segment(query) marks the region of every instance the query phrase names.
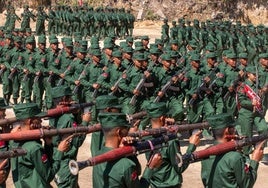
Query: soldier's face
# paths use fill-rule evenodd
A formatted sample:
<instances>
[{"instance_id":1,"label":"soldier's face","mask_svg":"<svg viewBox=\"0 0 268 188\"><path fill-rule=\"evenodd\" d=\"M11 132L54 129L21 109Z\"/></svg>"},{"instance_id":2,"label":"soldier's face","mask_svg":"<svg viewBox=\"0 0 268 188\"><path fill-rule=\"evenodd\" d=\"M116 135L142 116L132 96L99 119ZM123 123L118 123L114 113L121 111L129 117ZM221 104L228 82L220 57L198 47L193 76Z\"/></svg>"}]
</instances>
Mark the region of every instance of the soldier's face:
<instances>
[{"instance_id":1,"label":"soldier's face","mask_svg":"<svg viewBox=\"0 0 268 188\"><path fill-rule=\"evenodd\" d=\"M242 65L246 66L247 64L247 59L242 58L240 59L239 60L241 64Z\"/></svg>"},{"instance_id":2,"label":"soldier's face","mask_svg":"<svg viewBox=\"0 0 268 188\"><path fill-rule=\"evenodd\" d=\"M248 76L249 80L253 81L251 82L256 82L256 75L252 73L248 73Z\"/></svg>"},{"instance_id":3,"label":"soldier's face","mask_svg":"<svg viewBox=\"0 0 268 188\"><path fill-rule=\"evenodd\" d=\"M216 59L214 58L208 58L207 61L209 65L214 66L214 65L216 61Z\"/></svg>"},{"instance_id":4,"label":"soldier's face","mask_svg":"<svg viewBox=\"0 0 268 188\"><path fill-rule=\"evenodd\" d=\"M268 66L268 58L261 58L260 61L261 64L267 68Z\"/></svg>"},{"instance_id":5,"label":"soldier's face","mask_svg":"<svg viewBox=\"0 0 268 188\"><path fill-rule=\"evenodd\" d=\"M93 54L92 59L93 61L97 63L99 63L101 58L99 57L101 56L94 56Z\"/></svg>"},{"instance_id":6,"label":"soldier's face","mask_svg":"<svg viewBox=\"0 0 268 188\"><path fill-rule=\"evenodd\" d=\"M236 59L232 58L229 58L228 60L228 64L232 67L236 67Z\"/></svg>"},{"instance_id":7,"label":"soldier's face","mask_svg":"<svg viewBox=\"0 0 268 188\"><path fill-rule=\"evenodd\" d=\"M132 58L132 54L128 53L124 53L123 56L124 59L126 59L130 60Z\"/></svg>"},{"instance_id":8,"label":"soldier's face","mask_svg":"<svg viewBox=\"0 0 268 188\"><path fill-rule=\"evenodd\" d=\"M55 44L50 44L51 49L56 50L58 49L58 43L53 43Z\"/></svg>"},{"instance_id":9,"label":"soldier's face","mask_svg":"<svg viewBox=\"0 0 268 188\"><path fill-rule=\"evenodd\" d=\"M169 69L171 65L171 60L167 61L169 60L163 60L162 63L164 67L165 68Z\"/></svg>"},{"instance_id":10,"label":"soldier's face","mask_svg":"<svg viewBox=\"0 0 268 188\"><path fill-rule=\"evenodd\" d=\"M149 44L149 40L142 40L142 44L145 46L147 46Z\"/></svg>"},{"instance_id":11,"label":"soldier's face","mask_svg":"<svg viewBox=\"0 0 268 188\"><path fill-rule=\"evenodd\" d=\"M134 63L136 67L141 68L142 66L142 61L138 60L134 60Z\"/></svg>"},{"instance_id":12,"label":"soldier's face","mask_svg":"<svg viewBox=\"0 0 268 188\"><path fill-rule=\"evenodd\" d=\"M43 43L38 43L38 45L39 49L44 50L45 48L45 44Z\"/></svg>"},{"instance_id":13,"label":"soldier's face","mask_svg":"<svg viewBox=\"0 0 268 188\"><path fill-rule=\"evenodd\" d=\"M178 51L178 45L176 44L172 44L171 48L173 49L171 50Z\"/></svg>"},{"instance_id":14,"label":"soldier's face","mask_svg":"<svg viewBox=\"0 0 268 188\"><path fill-rule=\"evenodd\" d=\"M106 48L105 50L105 54L110 55L108 56L112 56L112 49L110 49Z\"/></svg>"},{"instance_id":15,"label":"soldier's face","mask_svg":"<svg viewBox=\"0 0 268 188\"><path fill-rule=\"evenodd\" d=\"M33 50L34 49L34 45L32 43L28 43L27 42L26 47L28 50Z\"/></svg>"}]
</instances>

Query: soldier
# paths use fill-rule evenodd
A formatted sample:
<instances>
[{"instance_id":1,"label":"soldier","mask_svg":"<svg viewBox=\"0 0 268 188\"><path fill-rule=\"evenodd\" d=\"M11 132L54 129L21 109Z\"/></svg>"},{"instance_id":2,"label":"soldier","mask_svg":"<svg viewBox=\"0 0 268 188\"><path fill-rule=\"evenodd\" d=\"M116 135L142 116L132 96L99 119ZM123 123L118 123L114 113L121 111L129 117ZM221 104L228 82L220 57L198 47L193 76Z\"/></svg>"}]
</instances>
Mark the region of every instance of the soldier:
<instances>
[{"instance_id":1,"label":"soldier","mask_svg":"<svg viewBox=\"0 0 268 188\"><path fill-rule=\"evenodd\" d=\"M1 76L3 84L3 96L7 104L9 104L10 99L12 92L12 83L10 79L8 79L8 77L10 73L12 56L12 49L14 46L14 41L11 34L6 34L5 37L5 46L2 50L2 55L3 53L2 60L1 69L2 73Z\"/></svg>"},{"instance_id":2,"label":"soldier","mask_svg":"<svg viewBox=\"0 0 268 188\"><path fill-rule=\"evenodd\" d=\"M96 115L97 117L99 113L107 112L112 113L117 113L121 112L122 105L119 105L118 98L114 96L110 95L101 95L96 98ZM90 150L91 148L91 154L92 156L96 156L96 153L98 153L104 145L104 143L103 132L96 132L92 133L92 134ZM99 118L97 118L98 123L99 122Z\"/></svg>"},{"instance_id":3,"label":"soldier","mask_svg":"<svg viewBox=\"0 0 268 188\"><path fill-rule=\"evenodd\" d=\"M231 151L224 154L219 155L215 156L210 156L209 159L203 160L201 164L202 165L201 174L202 180L204 187L212 188L215 187L253 187L257 177L258 162L262 159L263 155L263 149L261 149L262 143L257 147L252 155L251 159L246 164L246 159L244 155L239 151ZM213 137L215 138L215 145L219 143L226 143L232 140L227 138L227 136L235 136L234 122L231 114L219 114L214 116L207 118L207 120L212 128Z\"/></svg>"},{"instance_id":4,"label":"soldier","mask_svg":"<svg viewBox=\"0 0 268 188\"><path fill-rule=\"evenodd\" d=\"M172 28L170 30L170 39L173 40L177 39L178 35L178 28L176 24L176 23L175 19L173 22L172 20Z\"/></svg>"},{"instance_id":5,"label":"soldier","mask_svg":"<svg viewBox=\"0 0 268 188\"><path fill-rule=\"evenodd\" d=\"M14 104L17 104L19 96L20 89L20 85L21 81L20 80L21 72L23 65L23 54L25 50L24 50L22 46L22 42L21 37L17 36L14 40L15 47L13 48L11 64L10 65L10 73L8 77L9 78L11 83L12 83L12 92Z\"/></svg>"},{"instance_id":6,"label":"soldier","mask_svg":"<svg viewBox=\"0 0 268 188\"><path fill-rule=\"evenodd\" d=\"M16 21L20 21L21 20L17 15L15 12L15 9L13 8L10 10L11 12L9 16L9 20L8 18L9 22L8 24L5 28L8 30L13 31L15 28L15 23Z\"/></svg>"},{"instance_id":7,"label":"soldier","mask_svg":"<svg viewBox=\"0 0 268 188\"><path fill-rule=\"evenodd\" d=\"M258 94L259 88L256 84L256 68L253 66L248 66L246 69L246 77L245 81L238 86L237 101L238 99L238 116L237 125L241 127L241 135L249 137L253 137L253 125L255 125L259 134L266 133L267 133L268 129L267 124L264 118L263 106L262 101ZM251 147L245 147L244 146L243 151L248 156L251 152ZM264 94L267 96L267 93Z\"/></svg>"},{"instance_id":8,"label":"soldier","mask_svg":"<svg viewBox=\"0 0 268 188\"><path fill-rule=\"evenodd\" d=\"M160 187L158 188L175 187L181 187L182 181L183 183L182 173L186 170L190 163L184 163L180 168L177 163L177 155L179 154L181 155L179 140L173 140L168 142L168 147L160 148L159 151L162 157L163 161L162 165L158 168L153 171L152 176L150 180L151 187L153 188ZM151 128L155 128L157 129L166 126L167 121L167 114L168 110L166 107L166 103L162 102L157 103L153 103L149 104L146 110L148 115L150 119L150 124ZM199 135L201 134L201 130L194 135L189 138L189 145L187 149L186 153L192 153L196 148L200 141ZM150 158L149 153L145 153L148 161Z\"/></svg>"},{"instance_id":9,"label":"soldier","mask_svg":"<svg viewBox=\"0 0 268 188\"><path fill-rule=\"evenodd\" d=\"M46 36L44 35L40 35L38 38L38 48L36 49L35 56L34 74L35 74L33 85L33 101L38 104L39 108L42 109L43 105L43 96L45 88L44 82L46 79L47 70L48 66L48 53L46 47Z\"/></svg>"},{"instance_id":10,"label":"soldier","mask_svg":"<svg viewBox=\"0 0 268 188\"><path fill-rule=\"evenodd\" d=\"M161 157L158 153L152 157L151 161L146 168L141 179L137 178L140 174L140 167L136 165L140 165L137 161L136 157L120 158L115 161L107 162L97 165L93 167L93 187L103 188L106 187L131 187L135 188L144 187L144 188L149 187L149 180L151 176L152 171L157 168L161 165ZM104 153L113 149L119 148L122 141L123 141L123 137L127 136L129 126L126 121L126 115L119 113L103 113L99 115L99 116L105 138L105 145L98 154L100 155Z\"/></svg>"},{"instance_id":11,"label":"soldier","mask_svg":"<svg viewBox=\"0 0 268 188\"><path fill-rule=\"evenodd\" d=\"M24 6L24 11L21 15L22 19L23 17L21 24L21 29L25 29L24 30L27 28L30 28L30 17L34 22L35 20L35 15L30 11L29 10L29 6L27 5Z\"/></svg>"},{"instance_id":12,"label":"soldier","mask_svg":"<svg viewBox=\"0 0 268 188\"><path fill-rule=\"evenodd\" d=\"M1 188L5 188L6 186L6 181L8 177L10 170L10 160L4 161L6 160L1 160L0 164L4 167L1 169L0 170L0 186ZM0 98L0 119L5 119L6 115L6 109L11 108L11 107L7 105L4 99L5 98ZM8 142L2 141L0 141L0 150L1 152L6 151L9 149ZM1 133L9 133L10 131L10 126L8 125L3 125L5 126L1 126L0 134Z\"/></svg>"},{"instance_id":13,"label":"soldier","mask_svg":"<svg viewBox=\"0 0 268 188\"><path fill-rule=\"evenodd\" d=\"M166 44L169 42L169 30L168 19L165 18L163 22L165 23L162 25L161 36L161 38L165 45Z\"/></svg>"},{"instance_id":14,"label":"soldier","mask_svg":"<svg viewBox=\"0 0 268 188\"><path fill-rule=\"evenodd\" d=\"M44 11L42 6L40 6L39 5L38 10L36 17L37 17L36 24L36 35L38 36L42 34L45 34L45 20L49 19L48 18L47 14L44 12L46 11Z\"/></svg>"},{"instance_id":15,"label":"soldier","mask_svg":"<svg viewBox=\"0 0 268 188\"><path fill-rule=\"evenodd\" d=\"M23 71L22 80L21 85L22 83L21 94L21 103L23 103L25 99L27 103L31 102L32 89L33 81L33 73L34 75L36 71L34 70L35 60L34 56L35 54L35 40L34 36L31 36L26 39L26 50L23 55L24 64L23 67Z\"/></svg>"},{"instance_id":16,"label":"soldier","mask_svg":"<svg viewBox=\"0 0 268 188\"><path fill-rule=\"evenodd\" d=\"M60 167L55 176L55 181L58 187L70 187L75 188L79 187L78 184L78 176L74 176L70 173L68 165L70 160L75 160L77 157L78 149L82 144L85 138L85 135L80 135L80 136L73 138L69 145L70 150L64 153L62 158L60 162ZM72 113L67 113L55 118L50 119L50 125L58 129L76 127L80 122L76 121L81 117L77 117L79 113L76 112ZM71 100L72 92L70 88L66 86L60 86L52 88L52 95L54 106L58 107L70 104ZM90 113L85 113L82 118L81 126L87 126L90 119ZM65 139L67 135L63 136L57 136L53 138L53 144L56 148L59 142ZM53 153L53 158L56 157Z\"/></svg>"},{"instance_id":17,"label":"soldier","mask_svg":"<svg viewBox=\"0 0 268 188\"><path fill-rule=\"evenodd\" d=\"M28 151L26 155L11 159L12 169L12 176L15 187L40 187L44 188L51 187L50 183L54 177L59 168L59 164L62 158L64 152L69 149L69 142L72 137L68 137L60 143L59 142L58 148L53 151L53 148L51 144L51 138L45 138L45 144L44 148L40 139L35 140L16 142L13 143L12 146L20 147ZM13 129L12 132L16 132L19 133L28 130L32 130L41 128L41 119L38 117L36 117L41 111L35 103L28 103L26 104L21 104L14 106L14 111L17 119L20 120L20 125ZM55 155L52 159L52 152Z\"/></svg>"}]
</instances>

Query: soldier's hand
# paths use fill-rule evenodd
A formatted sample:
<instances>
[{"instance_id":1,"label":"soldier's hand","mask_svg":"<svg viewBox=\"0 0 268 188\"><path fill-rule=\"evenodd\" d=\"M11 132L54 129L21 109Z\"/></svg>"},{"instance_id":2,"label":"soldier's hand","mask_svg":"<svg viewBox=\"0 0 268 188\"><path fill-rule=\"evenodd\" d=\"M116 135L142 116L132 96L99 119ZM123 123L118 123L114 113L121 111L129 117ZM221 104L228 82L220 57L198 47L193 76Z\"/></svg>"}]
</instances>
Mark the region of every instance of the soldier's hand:
<instances>
[{"instance_id":1,"label":"soldier's hand","mask_svg":"<svg viewBox=\"0 0 268 188\"><path fill-rule=\"evenodd\" d=\"M258 101L255 99L252 100L252 105L255 106L258 104Z\"/></svg>"},{"instance_id":2,"label":"soldier's hand","mask_svg":"<svg viewBox=\"0 0 268 188\"><path fill-rule=\"evenodd\" d=\"M198 97L198 96L195 92L192 96L192 97L195 101Z\"/></svg>"},{"instance_id":3,"label":"soldier's hand","mask_svg":"<svg viewBox=\"0 0 268 188\"><path fill-rule=\"evenodd\" d=\"M139 95L140 93L138 90L134 89L133 94L135 95Z\"/></svg>"},{"instance_id":4,"label":"soldier's hand","mask_svg":"<svg viewBox=\"0 0 268 188\"><path fill-rule=\"evenodd\" d=\"M263 147L265 143L267 140L265 140L263 141L257 145L257 146L253 152L252 155L251 159L258 162L263 158L263 151L264 153Z\"/></svg>"},{"instance_id":5,"label":"soldier's hand","mask_svg":"<svg viewBox=\"0 0 268 188\"><path fill-rule=\"evenodd\" d=\"M61 73L63 74L60 74L60 77L63 78L65 77L65 74Z\"/></svg>"},{"instance_id":6,"label":"soldier's hand","mask_svg":"<svg viewBox=\"0 0 268 188\"><path fill-rule=\"evenodd\" d=\"M231 86L228 88L229 92L233 92L234 91L234 87L232 86Z\"/></svg>"},{"instance_id":7,"label":"soldier's hand","mask_svg":"<svg viewBox=\"0 0 268 188\"><path fill-rule=\"evenodd\" d=\"M130 145L134 142L134 138L129 136L125 136L127 137L123 137L119 145L119 147L124 147L126 145Z\"/></svg>"},{"instance_id":8,"label":"soldier's hand","mask_svg":"<svg viewBox=\"0 0 268 188\"><path fill-rule=\"evenodd\" d=\"M210 81L210 79L207 75L204 79L205 83L209 83Z\"/></svg>"},{"instance_id":9,"label":"soldier's hand","mask_svg":"<svg viewBox=\"0 0 268 188\"><path fill-rule=\"evenodd\" d=\"M164 96L164 92L160 91L158 92L158 96L162 98Z\"/></svg>"},{"instance_id":10,"label":"soldier's hand","mask_svg":"<svg viewBox=\"0 0 268 188\"><path fill-rule=\"evenodd\" d=\"M59 151L64 152L68 151L70 147L70 145L72 141L73 135L71 135L67 137L59 143L58 148Z\"/></svg>"},{"instance_id":11,"label":"soldier's hand","mask_svg":"<svg viewBox=\"0 0 268 188\"><path fill-rule=\"evenodd\" d=\"M202 132L202 130L199 130L199 131L192 135L189 139L189 143L196 145L195 146L199 145L200 141L200 136Z\"/></svg>"},{"instance_id":12,"label":"soldier's hand","mask_svg":"<svg viewBox=\"0 0 268 188\"><path fill-rule=\"evenodd\" d=\"M17 125L19 126L14 127L10 132L11 133L17 132L21 131L21 126Z\"/></svg>"},{"instance_id":13,"label":"soldier's hand","mask_svg":"<svg viewBox=\"0 0 268 188\"><path fill-rule=\"evenodd\" d=\"M100 88L100 84L96 83L95 83L92 85L94 89L99 89Z\"/></svg>"},{"instance_id":14,"label":"soldier's hand","mask_svg":"<svg viewBox=\"0 0 268 188\"><path fill-rule=\"evenodd\" d=\"M27 69L23 69L23 72L26 74L30 73L29 72L29 70Z\"/></svg>"},{"instance_id":15,"label":"soldier's hand","mask_svg":"<svg viewBox=\"0 0 268 188\"><path fill-rule=\"evenodd\" d=\"M36 76L40 76L41 74L41 72L39 71L35 73Z\"/></svg>"},{"instance_id":16,"label":"soldier's hand","mask_svg":"<svg viewBox=\"0 0 268 188\"><path fill-rule=\"evenodd\" d=\"M49 75L53 75L54 74L53 71L49 71Z\"/></svg>"},{"instance_id":17,"label":"soldier's hand","mask_svg":"<svg viewBox=\"0 0 268 188\"><path fill-rule=\"evenodd\" d=\"M184 78L184 74L182 73L181 72L178 76L179 81L180 80L183 80Z\"/></svg>"},{"instance_id":18,"label":"soldier's hand","mask_svg":"<svg viewBox=\"0 0 268 188\"><path fill-rule=\"evenodd\" d=\"M5 169L1 169L3 170L0 170L0 184L2 184L6 179L7 173Z\"/></svg>"},{"instance_id":19,"label":"soldier's hand","mask_svg":"<svg viewBox=\"0 0 268 188\"><path fill-rule=\"evenodd\" d=\"M178 80L178 77L177 76L173 76L172 79L172 80L175 84Z\"/></svg>"},{"instance_id":20,"label":"soldier's hand","mask_svg":"<svg viewBox=\"0 0 268 188\"><path fill-rule=\"evenodd\" d=\"M144 71L144 74L146 78L149 78L151 74L149 71Z\"/></svg>"},{"instance_id":21,"label":"soldier's hand","mask_svg":"<svg viewBox=\"0 0 268 188\"><path fill-rule=\"evenodd\" d=\"M127 78L127 74L125 73L123 73L122 78L125 79Z\"/></svg>"},{"instance_id":22,"label":"soldier's hand","mask_svg":"<svg viewBox=\"0 0 268 188\"><path fill-rule=\"evenodd\" d=\"M165 118L165 125L174 125L175 121L175 119L173 118Z\"/></svg>"},{"instance_id":23,"label":"soldier's hand","mask_svg":"<svg viewBox=\"0 0 268 188\"><path fill-rule=\"evenodd\" d=\"M78 80L76 80L75 83L75 85L78 85L76 86L80 85L80 81Z\"/></svg>"},{"instance_id":24,"label":"soldier's hand","mask_svg":"<svg viewBox=\"0 0 268 188\"><path fill-rule=\"evenodd\" d=\"M237 73L239 73L240 77L244 77L244 72L245 71L241 70Z\"/></svg>"},{"instance_id":25,"label":"soldier's hand","mask_svg":"<svg viewBox=\"0 0 268 188\"><path fill-rule=\"evenodd\" d=\"M113 91L117 88L113 86L112 86L111 89L111 91Z\"/></svg>"},{"instance_id":26,"label":"soldier's hand","mask_svg":"<svg viewBox=\"0 0 268 188\"><path fill-rule=\"evenodd\" d=\"M7 67L3 64L2 63L0 67L2 68L0 69L5 69Z\"/></svg>"},{"instance_id":27,"label":"soldier's hand","mask_svg":"<svg viewBox=\"0 0 268 188\"><path fill-rule=\"evenodd\" d=\"M154 153L156 154L152 155L147 165L150 169L152 169L160 167L162 163L163 162L162 157L160 153Z\"/></svg>"}]
</instances>

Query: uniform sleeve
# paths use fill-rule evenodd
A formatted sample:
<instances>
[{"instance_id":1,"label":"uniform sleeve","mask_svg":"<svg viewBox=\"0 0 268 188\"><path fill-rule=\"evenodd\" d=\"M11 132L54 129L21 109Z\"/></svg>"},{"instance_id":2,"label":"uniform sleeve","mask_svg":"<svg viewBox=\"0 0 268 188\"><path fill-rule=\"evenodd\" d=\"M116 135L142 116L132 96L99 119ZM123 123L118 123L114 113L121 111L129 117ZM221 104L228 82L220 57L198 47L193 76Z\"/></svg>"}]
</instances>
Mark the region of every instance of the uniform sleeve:
<instances>
[{"instance_id":1,"label":"uniform sleeve","mask_svg":"<svg viewBox=\"0 0 268 188\"><path fill-rule=\"evenodd\" d=\"M31 151L30 155L30 159L32 162L36 172L42 177L43 177L45 181L50 182L54 177L54 176L59 169L60 165L60 161L62 157L63 153L57 150L55 150L54 161L50 161L44 149L42 148L38 148L35 150Z\"/></svg>"},{"instance_id":2,"label":"uniform sleeve","mask_svg":"<svg viewBox=\"0 0 268 188\"><path fill-rule=\"evenodd\" d=\"M125 170L124 175L126 187L131 188L145 188L149 187L150 182L149 181L153 173L153 171L147 167L145 169L143 174L141 178L139 179L137 170L135 166L131 166L131 167Z\"/></svg>"},{"instance_id":3,"label":"uniform sleeve","mask_svg":"<svg viewBox=\"0 0 268 188\"><path fill-rule=\"evenodd\" d=\"M234 161L233 168L234 166L234 171L237 182L237 185L240 187L245 187L249 188L253 187L254 184L257 178L257 176L258 162L251 160L250 161L249 165L245 164L245 161L243 157L241 156L238 160Z\"/></svg>"}]
</instances>

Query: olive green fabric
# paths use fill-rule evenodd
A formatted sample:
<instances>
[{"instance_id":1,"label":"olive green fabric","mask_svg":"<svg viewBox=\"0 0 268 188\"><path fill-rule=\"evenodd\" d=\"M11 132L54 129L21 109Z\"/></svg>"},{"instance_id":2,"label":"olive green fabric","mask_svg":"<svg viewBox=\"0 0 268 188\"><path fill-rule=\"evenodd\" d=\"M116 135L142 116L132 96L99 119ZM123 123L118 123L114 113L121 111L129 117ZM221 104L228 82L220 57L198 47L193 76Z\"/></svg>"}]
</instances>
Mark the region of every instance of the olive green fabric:
<instances>
[{"instance_id":1,"label":"olive green fabric","mask_svg":"<svg viewBox=\"0 0 268 188\"><path fill-rule=\"evenodd\" d=\"M41 113L41 111L38 107L36 103L26 103L24 104L19 104L14 106L14 111L15 115L18 120L21 120L36 116L37 115Z\"/></svg>"},{"instance_id":2,"label":"olive green fabric","mask_svg":"<svg viewBox=\"0 0 268 188\"><path fill-rule=\"evenodd\" d=\"M70 96L72 95L72 91L71 91L70 87L66 86L59 86L52 88L51 94L52 92L52 98L57 98L65 96Z\"/></svg>"},{"instance_id":3,"label":"olive green fabric","mask_svg":"<svg viewBox=\"0 0 268 188\"><path fill-rule=\"evenodd\" d=\"M122 113L99 113L99 120L101 124L103 129L111 129L117 127L128 127L130 126L126 119L126 115Z\"/></svg>"},{"instance_id":4,"label":"olive green fabric","mask_svg":"<svg viewBox=\"0 0 268 188\"><path fill-rule=\"evenodd\" d=\"M234 125L234 121L232 115L227 113L221 113L223 114L219 114L208 117L207 120L212 129L220 129L228 127L233 127Z\"/></svg>"},{"instance_id":5,"label":"olive green fabric","mask_svg":"<svg viewBox=\"0 0 268 188\"><path fill-rule=\"evenodd\" d=\"M161 116L166 115L167 111L168 111L166 107L166 103L162 102L158 102L160 103L153 103L149 104L149 106L147 108L147 112L150 118L157 118Z\"/></svg>"}]
</instances>

